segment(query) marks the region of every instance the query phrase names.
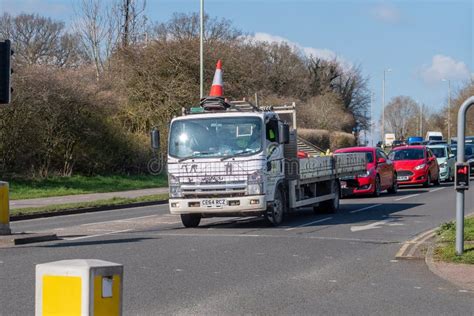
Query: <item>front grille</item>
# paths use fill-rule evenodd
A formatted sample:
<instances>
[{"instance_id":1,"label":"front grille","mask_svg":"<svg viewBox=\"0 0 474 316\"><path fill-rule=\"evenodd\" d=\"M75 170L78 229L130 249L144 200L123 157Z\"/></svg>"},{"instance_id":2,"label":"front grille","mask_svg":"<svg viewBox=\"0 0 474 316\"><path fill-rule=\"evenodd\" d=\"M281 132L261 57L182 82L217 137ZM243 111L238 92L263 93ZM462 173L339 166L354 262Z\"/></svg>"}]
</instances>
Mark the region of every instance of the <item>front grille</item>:
<instances>
[{"instance_id":1,"label":"front grille","mask_svg":"<svg viewBox=\"0 0 474 316\"><path fill-rule=\"evenodd\" d=\"M412 171L404 170L399 170L398 172L397 170L397 175L400 176L413 176L413 172Z\"/></svg>"},{"instance_id":2,"label":"front grille","mask_svg":"<svg viewBox=\"0 0 474 316\"><path fill-rule=\"evenodd\" d=\"M208 192L203 193L191 192L185 192L187 191L183 192L183 197L186 198L223 198L236 197L240 197L245 196L245 192L227 192L215 193L217 192L211 193L206 193Z\"/></svg>"}]
</instances>

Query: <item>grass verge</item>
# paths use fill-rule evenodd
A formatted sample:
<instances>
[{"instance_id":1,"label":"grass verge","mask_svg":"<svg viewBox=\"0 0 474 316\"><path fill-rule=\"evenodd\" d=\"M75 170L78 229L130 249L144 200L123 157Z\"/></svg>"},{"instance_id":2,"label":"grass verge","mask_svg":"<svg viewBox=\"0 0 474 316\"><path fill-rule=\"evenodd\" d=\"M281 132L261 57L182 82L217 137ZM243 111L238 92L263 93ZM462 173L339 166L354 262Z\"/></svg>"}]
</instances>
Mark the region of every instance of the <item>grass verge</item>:
<instances>
[{"instance_id":1,"label":"grass verge","mask_svg":"<svg viewBox=\"0 0 474 316\"><path fill-rule=\"evenodd\" d=\"M16 179L8 180L10 188L10 200L37 198L70 195L93 193L113 192L151 188L167 187L167 179L165 175L160 175L156 176L150 175L135 175L131 176L123 175L97 176L89 177L76 175L69 177L51 177L44 179Z\"/></svg>"},{"instance_id":2,"label":"grass verge","mask_svg":"<svg viewBox=\"0 0 474 316\"><path fill-rule=\"evenodd\" d=\"M134 203L138 203L159 201L163 201L168 199L168 194L161 194L157 195L152 195L134 198L114 198L94 201L77 203L62 204L56 205L52 205L44 207L34 208L14 209L10 211L10 216L14 217L16 216L20 216L38 214L54 213L72 210L85 209L90 208L103 207L123 205Z\"/></svg>"},{"instance_id":3,"label":"grass verge","mask_svg":"<svg viewBox=\"0 0 474 316\"><path fill-rule=\"evenodd\" d=\"M474 264L474 217L469 217L465 219L464 235L465 245L465 251L462 256L457 256L455 250L455 222L449 222L442 225L437 232L437 244L435 250L435 258L442 261L457 263Z\"/></svg>"}]
</instances>

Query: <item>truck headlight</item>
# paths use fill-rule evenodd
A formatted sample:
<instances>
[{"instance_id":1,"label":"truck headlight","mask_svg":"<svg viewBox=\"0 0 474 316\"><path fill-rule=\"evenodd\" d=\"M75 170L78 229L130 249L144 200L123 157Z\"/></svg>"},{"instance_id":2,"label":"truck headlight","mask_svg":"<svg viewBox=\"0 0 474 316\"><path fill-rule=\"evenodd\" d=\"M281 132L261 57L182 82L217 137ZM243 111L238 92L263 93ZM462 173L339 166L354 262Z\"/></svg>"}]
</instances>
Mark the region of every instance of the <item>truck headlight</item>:
<instances>
[{"instance_id":1,"label":"truck headlight","mask_svg":"<svg viewBox=\"0 0 474 316\"><path fill-rule=\"evenodd\" d=\"M444 162L440 164L439 167L442 168L446 168L447 166L447 162Z\"/></svg>"},{"instance_id":2,"label":"truck headlight","mask_svg":"<svg viewBox=\"0 0 474 316\"><path fill-rule=\"evenodd\" d=\"M263 188L264 176L262 172L260 170L248 175L247 183L247 187L246 192L247 190L247 195L258 195L263 194Z\"/></svg>"},{"instance_id":3,"label":"truck headlight","mask_svg":"<svg viewBox=\"0 0 474 316\"><path fill-rule=\"evenodd\" d=\"M181 198L183 196L182 191L180 185L173 185L169 187L169 194L171 198Z\"/></svg>"},{"instance_id":4,"label":"truck headlight","mask_svg":"<svg viewBox=\"0 0 474 316\"><path fill-rule=\"evenodd\" d=\"M416 170L420 170L424 168L425 168L426 164L421 164L417 166L413 169Z\"/></svg>"},{"instance_id":5,"label":"truck headlight","mask_svg":"<svg viewBox=\"0 0 474 316\"><path fill-rule=\"evenodd\" d=\"M183 196L180 183L178 178L170 174L169 175L168 179L169 187L169 196L172 198L180 198Z\"/></svg>"}]
</instances>

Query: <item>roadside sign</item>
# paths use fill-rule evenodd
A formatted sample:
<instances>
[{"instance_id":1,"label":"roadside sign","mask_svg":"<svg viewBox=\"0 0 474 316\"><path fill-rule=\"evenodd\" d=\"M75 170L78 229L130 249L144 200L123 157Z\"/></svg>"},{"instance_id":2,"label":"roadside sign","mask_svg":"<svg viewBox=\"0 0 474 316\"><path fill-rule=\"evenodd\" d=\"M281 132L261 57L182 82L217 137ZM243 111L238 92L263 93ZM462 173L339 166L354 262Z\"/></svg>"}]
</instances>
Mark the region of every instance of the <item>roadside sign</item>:
<instances>
[{"instance_id":1,"label":"roadside sign","mask_svg":"<svg viewBox=\"0 0 474 316\"><path fill-rule=\"evenodd\" d=\"M470 171L470 167L468 163L457 163L456 166L455 185L455 189L458 190L467 190L469 187Z\"/></svg>"}]
</instances>

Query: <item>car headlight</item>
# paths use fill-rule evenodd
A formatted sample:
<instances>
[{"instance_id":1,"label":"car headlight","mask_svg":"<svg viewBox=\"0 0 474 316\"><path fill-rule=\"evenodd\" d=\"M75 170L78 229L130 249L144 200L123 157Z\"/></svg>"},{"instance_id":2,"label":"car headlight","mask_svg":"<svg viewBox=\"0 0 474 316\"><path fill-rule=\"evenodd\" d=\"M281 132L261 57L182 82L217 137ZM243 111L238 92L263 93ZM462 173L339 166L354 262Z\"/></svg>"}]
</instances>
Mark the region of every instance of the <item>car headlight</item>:
<instances>
[{"instance_id":1,"label":"car headlight","mask_svg":"<svg viewBox=\"0 0 474 316\"><path fill-rule=\"evenodd\" d=\"M444 162L440 164L439 167L442 168L446 168L447 166L447 162Z\"/></svg>"},{"instance_id":2,"label":"car headlight","mask_svg":"<svg viewBox=\"0 0 474 316\"><path fill-rule=\"evenodd\" d=\"M373 170L374 169L369 169L371 170L368 170L364 172L357 174L357 177L361 178L365 178L370 176L372 174Z\"/></svg>"},{"instance_id":3,"label":"car headlight","mask_svg":"<svg viewBox=\"0 0 474 316\"><path fill-rule=\"evenodd\" d=\"M247 187L246 192L247 190L247 195L258 195L263 194L263 184L264 176L262 172L260 170L248 175L247 183Z\"/></svg>"},{"instance_id":4,"label":"car headlight","mask_svg":"<svg viewBox=\"0 0 474 316\"><path fill-rule=\"evenodd\" d=\"M426 167L426 164L421 164L417 166L413 169L416 170L420 170Z\"/></svg>"}]
</instances>

